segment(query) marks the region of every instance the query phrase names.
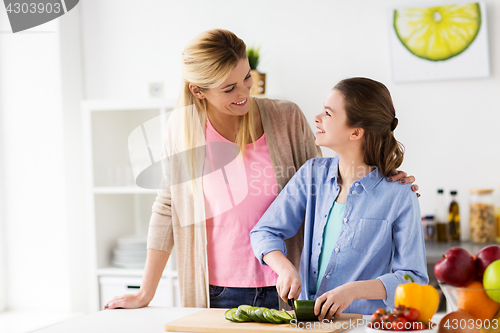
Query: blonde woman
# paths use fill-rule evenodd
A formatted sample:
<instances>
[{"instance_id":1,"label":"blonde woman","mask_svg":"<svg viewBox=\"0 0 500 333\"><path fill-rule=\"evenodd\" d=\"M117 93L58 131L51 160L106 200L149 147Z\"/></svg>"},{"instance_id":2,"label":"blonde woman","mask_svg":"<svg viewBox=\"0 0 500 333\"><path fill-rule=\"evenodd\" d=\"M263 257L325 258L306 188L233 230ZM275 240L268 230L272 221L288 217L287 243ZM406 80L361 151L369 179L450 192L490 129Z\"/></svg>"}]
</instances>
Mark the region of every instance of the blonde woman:
<instances>
[{"instance_id":1,"label":"blonde woman","mask_svg":"<svg viewBox=\"0 0 500 333\"><path fill-rule=\"evenodd\" d=\"M166 161L164 168L167 187L159 191L153 208L148 237L148 252L143 283L137 293L114 297L104 308L134 308L147 306L154 295L163 270L175 244L182 307L235 307L241 304L278 308L278 295L276 289L277 276L270 267L261 265L252 252L249 233L286 183L307 160L321 156L312 131L299 107L292 102L250 97L250 89L253 83L244 42L230 31L216 29L201 33L187 45L183 53L182 73L184 81L178 108L168 121L164 146ZM287 240L288 259L298 268L302 249L303 233L300 229L296 236ZM414 177L399 172L392 181L413 182Z\"/></svg>"}]
</instances>

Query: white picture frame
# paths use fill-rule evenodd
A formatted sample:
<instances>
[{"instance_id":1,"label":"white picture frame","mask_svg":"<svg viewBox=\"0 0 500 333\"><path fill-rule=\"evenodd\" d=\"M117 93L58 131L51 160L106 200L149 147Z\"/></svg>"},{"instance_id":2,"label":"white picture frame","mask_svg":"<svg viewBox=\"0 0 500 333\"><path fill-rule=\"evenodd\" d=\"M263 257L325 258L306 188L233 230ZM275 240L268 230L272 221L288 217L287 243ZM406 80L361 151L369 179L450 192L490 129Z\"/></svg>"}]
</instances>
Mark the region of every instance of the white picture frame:
<instances>
[{"instance_id":1,"label":"white picture frame","mask_svg":"<svg viewBox=\"0 0 500 333\"><path fill-rule=\"evenodd\" d=\"M393 8L390 9L388 17L391 63L392 77L395 82L407 82L460 79L479 78L484 78L490 76L488 39L486 9L484 2L475 2L479 4L481 13L481 26L473 42L461 53L447 60L435 61L423 59L411 53L398 38L394 25L394 18L395 10L420 7L424 8L451 4L436 4L432 6L408 6ZM451 3L458 4L474 3L469 1L465 3Z\"/></svg>"}]
</instances>

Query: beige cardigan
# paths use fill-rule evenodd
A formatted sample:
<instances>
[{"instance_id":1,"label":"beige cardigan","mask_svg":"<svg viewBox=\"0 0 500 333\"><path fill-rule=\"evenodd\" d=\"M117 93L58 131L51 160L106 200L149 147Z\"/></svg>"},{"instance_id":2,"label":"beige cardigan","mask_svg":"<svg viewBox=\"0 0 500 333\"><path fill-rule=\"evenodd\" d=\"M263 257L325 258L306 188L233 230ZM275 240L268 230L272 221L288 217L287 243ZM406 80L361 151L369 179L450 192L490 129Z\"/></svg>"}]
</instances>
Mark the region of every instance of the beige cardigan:
<instances>
[{"instance_id":1,"label":"beige cardigan","mask_svg":"<svg viewBox=\"0 0 500 333\"><path fill-rule=\"evenodd\" d=\"M148 248L171 252L175 243L178 275L181 293L181 305L187 307L209 307L208 280L205 213L203 191L193 190L192 182L182 182L158 191L150 222L148 238ZM279 190L281 190L293 175L308 159L321 156L321 151L315 144L314 135L304 115L296 104L286 101L255 98L259 109L271 161L274 169ZM184 117L181 111L168 119L164 144L165 156L170 156L182 150L181 138L184 138ZM303 226L296 235L286 241L288 258L298 267L303 244ZM171 179L189 179L189 171L177 158L165 170L166 184L172 184ZM196 161L204 161L204 139L193 144L201 149L196 150ZM197 131L204 137L205 119L201 119L192 130ZM198 163L196 174L201 175L203 163ZM202 188L201 176L195 180L198 189Z\"/></svg>"}]
</instances>

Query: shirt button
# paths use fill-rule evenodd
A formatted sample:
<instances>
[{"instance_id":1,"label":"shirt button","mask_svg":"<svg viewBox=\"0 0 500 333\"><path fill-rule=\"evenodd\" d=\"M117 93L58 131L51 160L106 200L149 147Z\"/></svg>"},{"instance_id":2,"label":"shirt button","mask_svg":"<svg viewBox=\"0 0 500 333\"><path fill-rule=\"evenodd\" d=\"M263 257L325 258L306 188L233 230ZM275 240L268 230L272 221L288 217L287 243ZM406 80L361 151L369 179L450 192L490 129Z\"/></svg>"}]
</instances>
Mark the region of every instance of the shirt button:
<instances>
[{"instance_id":1,"label":"shirt button","mask_svg":"<svg viewBox=\"0 0 500 333\"><path fill-rule=\"evenodd\" d=\"M314 271L313 274L316 274L316 271Z\"/></svg>"},{"instance_id":2,"label":"shirt button","mask_svg":"<svg viewBox=\"0 0 500 333\"><path fill-rule=\"evenodd\" d=\"M352 194L356 194L356 191L352 191Z\"/></svg>"},{"instance_id":3,"label":"shirt button","mask_svg":"<svg viewBox=\"0 0 500 333\"><path fill-rule=\"evenodd\" d=\"M347 222L347 218L344 218L344 222Z\"/></svg>"},{"instance_id":4,"label":"shirt button","mask_svg":"<svg viewBox=\"0 0 500 333\"><path fill-rule=\"evenodd\" d=\"M325 219L327 216L328 215L324 215Z\"/></svg>"},{"instance_id":5,"label":"shirt button","mask_svg":"<svg viewBox=\"0 0 500 333\"><path fill-rule=\"evenodd\" d=\"M335 252L339 252L340 251L338 247L337 249L336 247Z\"/></svg>"},{"instance_id":6,"label":"shirt button","mask_svg":"<svg viewBox=\"0 0 500 333\"><path fill-rule=\"evenodd\" d=\"M328 279L330 278L330 275L327 275L325 276L327 280Z\"/></svg>"},{"instance_id":7,"label":"shirt button","mask_svg":"<svg viewBox=\"0 0 500 333\"><path fill-rule=\"evenodd\" d=\"M321 243L318 243L318 245L319 247Z\"/></svg>"}]
</instances>

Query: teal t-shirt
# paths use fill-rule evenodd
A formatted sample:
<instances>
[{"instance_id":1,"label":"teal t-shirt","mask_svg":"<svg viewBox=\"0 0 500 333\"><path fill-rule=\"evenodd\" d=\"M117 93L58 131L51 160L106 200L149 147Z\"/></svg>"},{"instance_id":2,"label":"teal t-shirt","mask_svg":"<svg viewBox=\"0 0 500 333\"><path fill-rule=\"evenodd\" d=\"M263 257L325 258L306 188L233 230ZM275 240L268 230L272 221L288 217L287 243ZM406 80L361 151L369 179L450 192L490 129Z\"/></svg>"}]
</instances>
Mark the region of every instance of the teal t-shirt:
<instances>
[{"instance_id":1,"label":"teal t-shirt","mask_svg":"<svg viewBox=\"0 0 500 333\"><path fill-rule=\"evenodd\" d=\"M327 267L330 260L331 255L341 230L343 217L345 208L345 204L341 204L335 201L330 211L323 233L323 240L321 252L319 259L319 271L316 290L318 290L323 277L325 273Z\"/></svg>"}]
</instances>

